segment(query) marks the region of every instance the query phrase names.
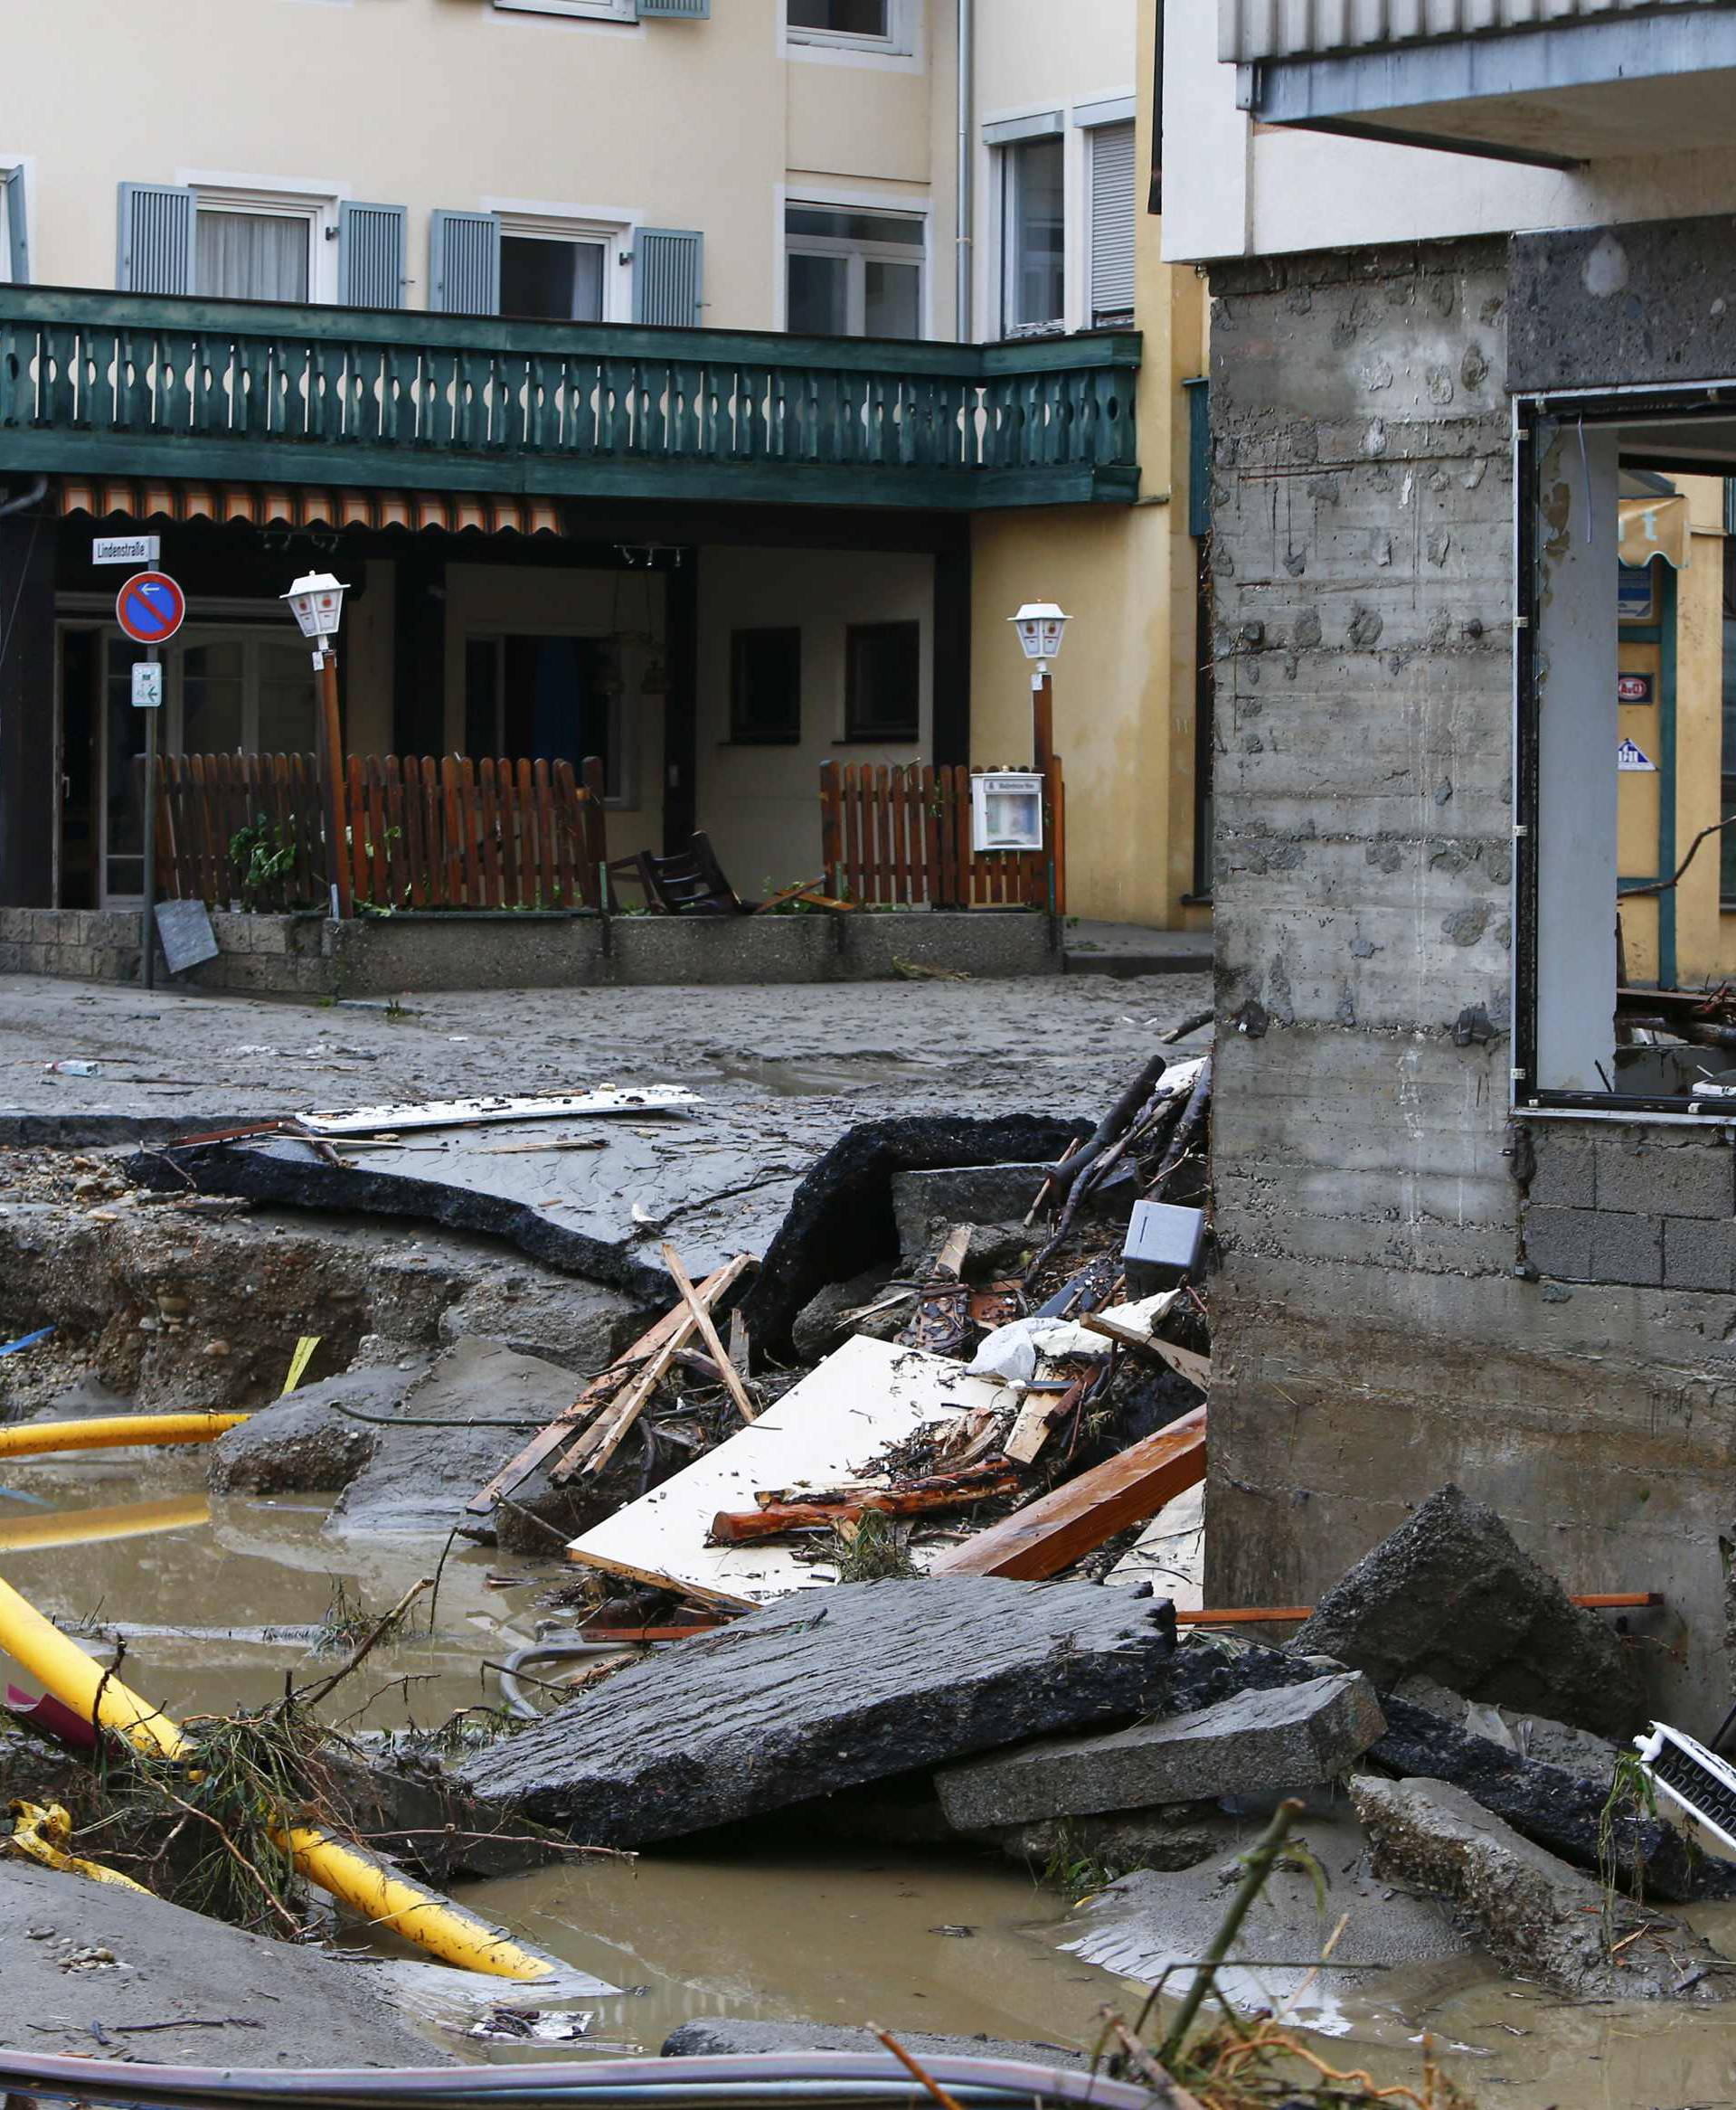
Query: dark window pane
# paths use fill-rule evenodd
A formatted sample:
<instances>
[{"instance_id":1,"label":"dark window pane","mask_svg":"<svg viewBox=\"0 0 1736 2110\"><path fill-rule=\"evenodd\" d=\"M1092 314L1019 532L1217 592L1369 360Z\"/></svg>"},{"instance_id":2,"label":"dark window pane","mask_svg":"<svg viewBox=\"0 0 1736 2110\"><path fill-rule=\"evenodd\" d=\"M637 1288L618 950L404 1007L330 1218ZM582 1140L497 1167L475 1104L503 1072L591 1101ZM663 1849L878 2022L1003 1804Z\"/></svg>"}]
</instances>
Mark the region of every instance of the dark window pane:
<instances>
[{"instance_id":1,"label":"dark window pane","mask_svg":"<svg viewBox=\"0 0 1736 2110\"><path fill-rule=\"evenodd\" d=\"M501 312L505 315L540 319L593 321L601 319L604 248L600 243L504 235L501 243Z\"/></svg>"},{"instance_id":2,"label":"dark window pane","mask_svg":"<svg viewBox=\"0 0 1736 2110\"><path fill-rule=\"evenodd\" d=\"M891 243L920 247L923 240L923 223L919 218L849 212L821 207L791 205L786 209L787 232L797 235L805 234L861 242Z\"/></svg>"},{"instance_id":3,"label":"dark window pane","mask_svg":"<svg viewBox=\"0 0 1736 2110\"><path fill-rule=\"evenodd\" d=\"M499 647L494 638L471 638L466 643L465 702L466 751L472 758L500 755L499 702Z\"/></svg>"},{"instance_id":4,"label":"dark window pane","mask_svg":"<svg viewBox=\"0 0 1736 2110\"><path fill-rule=\"evenodd\" d=\"M845 259L793 254L788 259L788 292L787 326L795 335L848 335L848 264Z\"/></svg>"},{"instance_id":5,"label":"dark window pane","mask_svg":"<svg viewBox=\"0 0 1736 2110\"><path fill-rule=\"evenodd\" d=\"M878 739L892 742L913 742L919 737L920 679L920 626L917 621L851 626L846 632L846 737L854 740Z\"/></svg>"},{"instance_id":6,"label":"dark window pane","mask_svg":"<svg viewBox=\"0 0 1736 2110\"><path fill-rule=\"evenodd\" d=\"M870 336L915 339L920 336L920 272L916 265L887 262L871 259L864 261L865 334Z\"/></svg>"},{"instance_id":7,"label":"dark window pane","mask_svg":"<svg viewBox=\"0 0 1736 2110\"><path fill-rule=\"evenodd\" d=\"M801 633L798 628L736 630L731 642L731 739L741 743L796 743L801 733Z\"/></svg>"},{"instance_id":8,"label":"dark window pane","mask_svg":"<svg viewBox=\"0 0 1736 2110\"><path fill-rule=\"evenodd\" d=\"M1065 203L1062 144L1059 138L1043 138L1005 149L1004 326L1008 332L1052 326L1064 317Z\"/></svg>"},{"instance_id":9,"label":"dark window pane","mask_svg":"<svg viewBox=\"0 0 1736 2110\"><path fill-rule=\"evenodd\" d=\"M829 31L835 33L880 37L890 35L890 0L788 0L788 21L790 27Z\"/></svg>"}]
</instances>

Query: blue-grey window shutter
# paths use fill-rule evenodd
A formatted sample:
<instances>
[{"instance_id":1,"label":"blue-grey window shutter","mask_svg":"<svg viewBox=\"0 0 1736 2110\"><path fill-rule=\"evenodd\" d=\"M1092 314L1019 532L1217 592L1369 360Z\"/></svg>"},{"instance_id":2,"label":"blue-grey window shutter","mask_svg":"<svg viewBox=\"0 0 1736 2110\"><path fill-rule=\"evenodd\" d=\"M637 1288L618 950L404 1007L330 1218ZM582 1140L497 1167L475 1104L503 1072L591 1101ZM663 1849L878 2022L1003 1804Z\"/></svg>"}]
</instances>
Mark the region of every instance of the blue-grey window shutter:
<instances>
[{"instance_id":1,"label":"blue-grey window shutter","mask_svg":"<svg viewBox=\"0 0 1736 2110\"><path fill-rule=\"evenodd\" d=\"M700 232L640 228L635 231L634 320L640 323L690 327L701 326L703 307L703 235Z\"/></svg>"},{"instance_id":2,"label":"blue-grey window shutter","mask_svg":"<svg viewBox=\"0 0 1736 2110\"><path fill-rule=\"evenodd\" d=\"M343 203L339 212L339 298L341 304L360 308L397 309L403 306L406 279L407 208L401 206Z\"/></svg>"},{"instance_id":3,"label":"blue-grey window shutter","mask_svg":"<svg viewBox=\"0 0 1736 2110\"><path fill-rule=\"evenodd\" d=\"M191 188L123 182L119 187L118 289L146 293L184 295L192 290L195 199Z\"/></svg>"},{"instance_id":4,"label":"blue-grey window shutter","mask_svg":"<svg viewBox=\"0 0 1736 2110\"><path fill-rule=\"evenodd\" d=\"M461 314L496 314L500 308L500 225L493 214L439 210L432 213L430 226L430 307L437 311Z\"/></svg>"},{"instance_id":5,"label":"blue-grey window shutter","mask_svg":"<svg viewBox=\"0 0 1736 2110\"><path fill-rule=\"evenodd\" d=\"M0 173L0 188L5 188L9 252L8 260L10 281L14 284L27 284L30 279L30 268L24 173L21 166Z\"/></svg>"},{"instance_id":6,"label":"blue-grey window shutter","mask_svg":"<svg viewBox=\"0 0 1736 2110\"><path fill-rule=\"evenodd\" d=\"M638 0L638 11L642 18L707 19L711 14L711 0Z\"/></svg>"}]
</instances>

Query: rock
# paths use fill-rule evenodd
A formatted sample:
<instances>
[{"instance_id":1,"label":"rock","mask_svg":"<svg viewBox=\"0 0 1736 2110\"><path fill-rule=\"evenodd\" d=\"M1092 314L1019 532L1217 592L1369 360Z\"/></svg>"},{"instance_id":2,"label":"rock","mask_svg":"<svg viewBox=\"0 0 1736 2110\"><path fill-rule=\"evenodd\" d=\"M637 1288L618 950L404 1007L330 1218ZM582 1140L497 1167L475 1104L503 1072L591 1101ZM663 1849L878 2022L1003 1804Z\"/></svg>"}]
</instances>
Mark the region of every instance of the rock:
<instances>
[{"instance_id":1,"label":"rock","mask_svg":"<svg viewBox=\"0 0 1736 2110\"><path fill-rule=\"evenodd\" d=\"M885 2049L871 2029L854 2026L714 2018L689 2021L674 2031L662 2045L662 2056L671 2058L784 2054L815 2051L882 2053ZM967 2037L896 2030L897 2040L920 2059L947 2058L1006 2060L1079 2071L1088 2064L1085 2055L1076 2048L993 2039L986 2035Z\"/></svg>"},{"instance_id":2,"label":"rock","mask_svg":"<svg viewBox=\"0 0 1736 2110\"><path fill-rule=\"evenodd\" d=\"M1468 1700L1421 1675L1407 1679L1396 1690L1398 1697L1410 1699L1430 1713L1517 1755L1554 1766L1608 1789L1613 1779L1616 1762L1625 1746L1571 1726L1484 1701Z\"/></svg>"},{"instance_id":3,"label":"rock","mask_svg":"<svg viewBox=\"0 0 1736 2110\"><path fill-rule=\"evenodd\" d=\"M596 1282L530 1266L491 1273L470 1285L440 1316L440 1339L448 1344L468 1337L495 1340L519 1353L544 1358L584 1378L610 1364L668 1306L665 1301L653 1313L646 1302Z\"/></svg>"},{"instance_id":4,"label":"rock","mask_svg":"<svg viewBox=\"0 0 1736 2110\"><path fill-rule=\"evenodd\" d=\"M1528 1759L1408 1699L1391 1694L1381 1702L1389 1727L1367 1755L1384 1769L1403 1777L1429 1777L1454 1784L1528 1838L1588 1871L1599 1869L1599 1831L1612 1778L1612 1767L1587 1776L1537 1759ZM1680 1832L1659 1819L1628 1814L1616 1820L1611 1834L1616 1873L1625 1884L1637 1860L1642 1869L1644 1894L1676 1903L1736 1897L1736 1866L1693 1853Z\"/></svg>"},{"instance_id":5,"label":"rock","mask_svg":"<svg viewBox=\"0 0 1736 2110\"><path fill-rule=\"evenodd\" d=\"M792 1340L797 1361L807 1365L820 1362L838 1346L845 1332L863 1332L882 1339L892 1339L908 1322L913 1307L909 1300L881 1318L846 1328L840 1323L842 1315L873 1302L888 1284L891 1271L883 1264L857 1274L847 1281L826 1285L803 1308L792 1325Z\"/></svg>"},{"instance_id":6,"label":"rock","mask_svg":"<svg viewBox=\"0 0 1736 2110\"><path fill-rule=\"evenodd\" d=\"M899 1171L892 1178L892 1197L900 1251L905 1261L916 1261L929 1245L934 1225L1020 1225L1043 1184L1047 1165L1026 1162ZM1027 1233L1027 1243L1041 1243Z\"/></svg>"},{"instance_id":7,"label":"rock","mask_svg":"<svg viewBox=\"0 0 1736 2110\"><path fill-rule=\"evenodd\" d=\"M687 1833L1052 1729L1112 1720L1146 1711L1163 1690L1163 1670L1175 1644L1169 1604L1077 1585L960 1578L840 1585L784 1600L631 1668L462 1765L458 1776L472 1792L569 1831L581 1843L627 1846Z\"/></svg>"},{"instance_id":8,"label":"rock","mask_svg":"<svg viewBox=\"0 0 1736 2110\"><path fill-rule=\"evenodd\" d=\"M993 1828L976 1834L1040 1875L1050 1869L1095 1869L1113 1879L1137 1870L1181 1871L1231 1851L1246 1826L1212 1804L1190 1804L1082 1815Z\"/></svg>"},{"instance_id":9,"label":"rock","mask_svg":"<svg viewBox=\"0 0 1736 2110\"><path fill-rule=\"evenodd\" d=\"M1332 2010L1348 1997L1369 1993L1372 1965L1382 1974L1373 1982L1384 1993L1392 1967L1462 1957L1473 1949L1445 1907L1432 1898L1411 1897L1373 1877L1363 1832L1348 1814L1304 1816L1294 1829L1329 1880L1324 1905L1309 1871L1295 1867L1276 1869L1236 1939L1233 1965L1219 1976L1220 1988L1241 2007L1267 2007L1297 1995L1342 1915L1349 1919L1328 1965L1319 1970L1309 1988L1315 2005ZM1244 1871L1232 1849L1184 1872L1142 1872L1127 1877L1074 1909L1069 1951L1093 1964L1149 1986L1169 1973L1165 1990L1178 1996L1192 1977L1185 1966L1205 1954ZM1237 1843L1245 1851L1265 1827L1264 1817L1242 1823Z\"/></svg>"},{"instance_id":10,"label":"rock","mask_svg":"<svg viewBox=\"0 0 1736 2110\"><path fill-rule=\"evenodd\" d=\"M1560 1584L1524 1553L1496 1514L1449 1485L1429 1498L1402 1526L1365 1556L1321 1602L1290 1644L1297 1653L1323 1652L1367 1673L1382 1693L1419 1671L1467 1696L1555 1717L1611 1736L1629 1734L1646 1718L1638 1679L1620 1640L1599 1614L1575 1606Z\"/></svg>"},{"instance_id":11,"label":"rock","mask_svg":"<svg viewBox=\"0 0 1736 2110\"><path fill-rule=\"evenodd\" d=\"M1242 1693L1209 1707L1100 1736L1050 1740L939 1772L936 1788L948 1821L961 1830L1244 1794L1273 1794L1328 1782L1342 1775L1386 1727L1372 1688L1361 1675L1346 1674L1274 1691Z\"/></svg>"},{"instance_id":12,"label":"rock","mask_svg":"<svg viewBox=\"0 0 1736 2110\"><path fill-rule=\"evenodd\" d=\"M305 1491L336 1492L347 1487L367 1465L382 1432L378 1426L347 1417L341 1408L383 1417L390 1416L429 1367L423 1358L407 1372L393 1367L357 1369L314 1385L259 1409L250 1421L219 1437L209 1452L209 1482L214 1492L263 1496Z\"/></svg>"},{"instance_id":13,"label":"rock","mask_svg":"<svg viewBox=\"0 0 1736 2110\"><path fill-rule=\"evenodd\" d=\"M1364 1777L1352 1784L1354 1804L1374 1845L1376 1871L1388 1878L1417 1884L1462 1908L1497 1962L1516 1973L1541 1981L1569 1999L1622 2000L1668 1998L1679 1988L1695 2004L1718 2004L1732 1997L1730 1981L1720 1967L1685 1985L1701 1966L1722 1966L1722 1957L1678 1920L1623 1903L1615 1913L1618 1941L1640 1926L1647 1930L1611 1956L1604 1949L1602 1891L1590 1878L1521 1836L1461 1789L1433 1780L1385 1781Z\"/></svg>"},{"instance_id":14,"label":"rock","mask_svg":"<svg viewBox=\"0 0 1736 2110\"><path fill-rule=\"evenodd\" d=\"M123 2046L164 2065L297 2067L442 2066L455 2062L385 2002L375 1970L305 1947L253 1935L152 1897L9 1859L0 1861L0 2040L15 2048L91 2057L93 2020L112 2030L133 2024L153 2025L149 2036L116 2035L99 2056L124 2057ZM222 2027L157 2028L178 2016L220 2021Z\"/></svg>"},{"instance_id":15,"label":"rock","mask_svg":"<svg viewBox=\"0 0 1736 2110\"><path fill-rule=\"evenodd\" d=\"M402 1425L377 1430L370 1457L332 1512L331 1529L346 1532L380 1530L447 1532L461 1518L467 1502L534 1432L572 1402L576 1387L572 1373L542 1358L519 1355L495 1342L463 1339L446 1351L401 1394L393 1411Z\"/></svg>"},{"instance_id":16,"label":"rock","mask_svg":"<svg viewBox=\"0 0 1736 2110\"><path fill-rule=\"evenodd\" d=\"M826 1282L854 1275L880 1261L892 1265L898 1254L898 1234L891 1193L894 1176L915 1169L1052 1160L1071 1140L1088 1132L1085 1124L1024 1114L983 1119L914 1114L860 1123L847 1131L814 1164L795 1191L781 1227L764 1252L762 1264L742 1306L757 1351L780 1357L791 1351L790 1332L796 1317Z\"/></svg>"}]
</instances>

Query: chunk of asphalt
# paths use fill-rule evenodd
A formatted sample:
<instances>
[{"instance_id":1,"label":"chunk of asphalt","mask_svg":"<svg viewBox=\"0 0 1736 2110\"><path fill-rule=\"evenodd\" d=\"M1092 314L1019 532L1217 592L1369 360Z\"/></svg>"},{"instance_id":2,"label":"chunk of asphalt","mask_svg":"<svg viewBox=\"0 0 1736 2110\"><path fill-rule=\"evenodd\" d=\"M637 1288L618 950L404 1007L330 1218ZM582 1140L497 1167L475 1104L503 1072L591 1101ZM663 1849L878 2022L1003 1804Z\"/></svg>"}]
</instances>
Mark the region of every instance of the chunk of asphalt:
<instances>
[{"instance_id":1,"label":"chunk of asphalt","mask_svg":"<svg viewBox=\"0 0 1736 2110\"><path fill-rule=\"evenodd\" d=\"M847 1787L1060 1728L1117 1724L1161 1704L1175 1634L1172 1605L1077 1584L1031 1585L983 1577L853 1584L795 1594L718 1632L681 1643L467 1760L458 1775L468 1789L590 1844L627 1847L690 1833Z\"/></svg>"},{"instance_id":2,"label":"chunk of asphalt","mask_svg":"<svg viewBox=\"0 0 1736 2110\"><path fill-rule=\"evenodd\" d=\"M1505 1968L1543 1982L1571 2000L1645 2000L1677 1997L1696 2004L1720 2004L1736 1996L1736 1983L1720 1954L1679 1920L1621 1900L1616 1908L1614 1945L1606 1949L1603 1892L1592 1879L1516 1832L1461 1789L1439 1781L1361 1778L1352 1784L1353 1805L1374 1845L1376 1872L1391 1879L1415 1884L1449 1901L1472 1919L1486 1949Z\"/></svg>"},{"instance_id":3,"label":"chunk of asphalt","mask_svg":"<svg viewBox=\"0 0 1736 2110\"><path fill-rule=\"evenodd\" d=\"M787 2054L807 2052L881 2053L885 2048L873 2030L861 2026L777 2021L718 2017L700 2019L681 2025L664 2041L660 2055L670 2058ZM1013 2061L1071 2070L1083 2069L1089 2061L1079 2048L1052 2044L901 2030L897 2040L918 2058L962 2058Z\"/></svg>"},{"instance_id":4,"label":"chunk of asphalt","mask_svg":"<svg viewBox=\"0 0 1736 2110\"><path fill-rule=\"evenodd\" d=\"M1361 1674L1349 1673L1271 1691L1247 1691L1209 1707L1099 1736L1050 1740L940 1771L935 1784L946 1817L960 1830L1208 1800L1232 1794L1264 1794L1317 1785L1337 1778L1382 1734L1386 1726L1372 1687Z\"/></svg>"},{"instance_id":5,"label":"chunk of asphalt","mask_svg":"<svg viewBox=\"0 0 1736 2110\"><path fill-rule=\"evenodd\" d=\"M1325 1654L1366 1673L1382 1692L1419 1672L1467 1697L1539 1713L1613 1737L1631 1733L1644 1719L1643 1697L1634 1664L1619 1638L1599 1614L1574 1604L1559 1582L1522 1550L1498 1515L1451 1485L1436 1491L1328 1592L1289 1644L1297 1655Z\"/></svg>"}]
</instances>

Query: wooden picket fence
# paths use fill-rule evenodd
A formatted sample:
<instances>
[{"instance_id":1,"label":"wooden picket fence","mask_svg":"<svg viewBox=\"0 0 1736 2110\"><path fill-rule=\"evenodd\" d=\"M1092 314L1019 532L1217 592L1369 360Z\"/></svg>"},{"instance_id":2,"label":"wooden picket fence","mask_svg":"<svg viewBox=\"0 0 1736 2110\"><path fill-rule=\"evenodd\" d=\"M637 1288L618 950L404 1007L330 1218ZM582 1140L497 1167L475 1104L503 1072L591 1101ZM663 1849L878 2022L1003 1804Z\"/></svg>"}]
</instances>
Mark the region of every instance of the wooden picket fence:
<instances>
[{"instance_id":1,"label":"wooden picket fence","mask_svg":"<svg viewBox=\"0 0 1736 2110\"><path fill-rule=\"evenodd\" d=\"M351 755L345 771L345 814L353 892L356 904L383 909L556 909L597 906L605 847L602 764L594 757L584 762L582 783L568 762ZM238 753L165 756L159 762L157 884L159 895L276 913L326 906L332 877L326 853L323 790L316 758L299 755Z\"/></svg>"},{"instance_id":2,"label":"wooden picket fence","mask_svg":"<svg viewBox=\"0 0 1736 2110\"><path fill-rule=\"evenodd\" d=\"M1060 759L1049 763L1045 805L1045 849L1041 852L975 852L972 847L972 772L965 766L841 764L830 761L820 765L823 842L828 878L842 885L849 900L866 906L959 908L1019 906L1065 913L1065 836L1064 790Z\"/></svg>"}]
</instances>

